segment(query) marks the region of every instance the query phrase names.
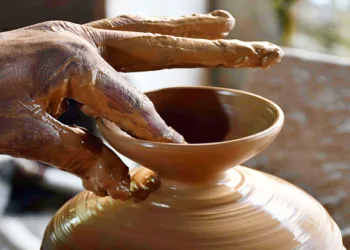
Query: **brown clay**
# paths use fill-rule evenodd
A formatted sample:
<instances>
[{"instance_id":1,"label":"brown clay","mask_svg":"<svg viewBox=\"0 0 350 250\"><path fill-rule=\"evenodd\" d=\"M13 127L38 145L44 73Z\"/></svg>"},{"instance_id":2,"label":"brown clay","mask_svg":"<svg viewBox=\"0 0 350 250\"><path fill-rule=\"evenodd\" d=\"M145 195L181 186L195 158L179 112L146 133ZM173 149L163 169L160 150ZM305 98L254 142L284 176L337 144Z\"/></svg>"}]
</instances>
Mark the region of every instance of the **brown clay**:
<instances>
[{"instance_id":1,"label":"brown clay","mask_svg":"<svg viewBox=\"0 0 350 250\"><path fill-rule=\"evenodd\" d=\"M276 177L243 167L238 165L256 155L271 143L282 128L284 117L280 107L261 97L240 91L201 87L184 87L167 89L151 92L147 94L161 116L168 124L181 133L190 144L178 144L147 141L133 138L120 130L113 123L106 120L98 120L99 129L106 139L116 150L144 166L134 169L134 178L141 181L151 174L145 167L157 172L161 178L161 186L140 203L130 200L123 202L107 197L98 197L86 190L68 202L60 209L47 228L41 249L110 249L195 250L269 249L286 250L295 249L340 250L344 249L339 228L325 210L315 199L296 187Z\"/></svg>"},{"instance_id":2,"label":"brown clay","mask_svg":"<svg viewBox=\"0 0 350 250\"><path fill-rule=\"evenodd\" d=\"M132 87L117 71L141 71L183 67L267 67L279 62L283 54L282 50L277 46L266 42L247 42L221 39L233 28L234 19L228 12L218 10L208 14L179 17L163 17L155 18L128 16L123 16L82 25L61 21L53 21L42 23L16 30L0 33L0 137L0 153L43 162L80 176L83 180L84 187L98 195L124 199L130 195L130 180L127 168L117 156L97 138L82 129L66 126L53 119L66 110L66 99L71 98L81 103L83 111L89 115L110 120L134 137L152 141L183 143L183 137L168 126L157 113L152 104L146 96Z\"/></svg>"},{"instance_id":3,"label":"brown clay","mask_svg":"<svg viewBox=\"0 0 350 250\"><path fill-rule=\"evenodd\" d=\"M131 31L149 33L156 33L166 35L183 37L194 38L219 39L225 37L234 26L235 20L229 12L221 10L217 10L207 14L193 14L188 16L172 17L148 17L133 15L124 15L113 18L100 20L86 24L87 26L95 28L112 30Z\"/></svg>"}]
</instances>

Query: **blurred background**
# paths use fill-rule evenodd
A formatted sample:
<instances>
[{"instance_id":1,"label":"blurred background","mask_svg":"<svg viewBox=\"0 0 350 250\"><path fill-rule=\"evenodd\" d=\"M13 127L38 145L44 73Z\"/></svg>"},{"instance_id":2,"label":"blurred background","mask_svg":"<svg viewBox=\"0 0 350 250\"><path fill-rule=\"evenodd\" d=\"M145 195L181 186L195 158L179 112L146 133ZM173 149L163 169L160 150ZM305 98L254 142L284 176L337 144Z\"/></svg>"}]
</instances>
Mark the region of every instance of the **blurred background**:
<instances>
[{"instance_id":1,"label":"blurred background","mask_svg":"<svg viewBox=\"0 0 350 250\"><path fill-rule=\"evenodd\" d=\"M285 57L283 61L269 70L255 69L197 69L165 70L154 72L126 74L129 82L144 92L164 87L186 85L208 85L247 90L263 96L277 103L284 110L286 117L285 126L277 140L263 153L249 161L245 165L279 176L302 188L322 203L341 228L344 238L344 245L350 248L350 60L350 0L179 0L173 1L139 0L13 0L0 2L0 32L14 29L49 20L64 20L82 24L94 20L126 14L153 16L177 16L195 13L205 13L217 9L228 10L236 19L236 26L228 37L247 41L266 40L284 47ZM82 189L80 180L76 177L40 163L0 155L0 250L30 250L38 249L47 223L60 206ZM69 111L60 117L61 122L82 126L95 133L94 121L81 113L72 100ZM127 159L123 158L131 168L134 164Z\"/></svg>"}]
</instances>

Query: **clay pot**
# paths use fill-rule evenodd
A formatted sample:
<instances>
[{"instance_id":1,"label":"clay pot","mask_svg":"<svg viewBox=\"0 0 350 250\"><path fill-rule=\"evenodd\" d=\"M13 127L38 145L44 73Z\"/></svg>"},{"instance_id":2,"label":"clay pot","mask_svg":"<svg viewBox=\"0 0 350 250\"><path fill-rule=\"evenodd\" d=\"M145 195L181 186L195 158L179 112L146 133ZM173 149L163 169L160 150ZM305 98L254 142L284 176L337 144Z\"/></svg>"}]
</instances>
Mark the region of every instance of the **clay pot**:
<instances>
[{"instance_id":1,"label":"clay pot","mask_svg":"<svg viewBox=\"0 0 350 250\"><path fill-rule=\"evenodd\" d=\"M157 110L167 123L184 136L189 144L185 145L150 142L132 138L113 128L110 123L100 120L98 124L100 131L106 139L117 151L142 165L159 173L162 181L161 187L142 202L136 203L132 200L124 202L105 197L97 197L90 192L85 191L66 203L58 212L48 226L43 241L42 249L52 250L57 249L116 249L189 250L276 249L283 250L296 249L339 250L344 249L339 228L326 211L317 201L300 189L276 177L251 169L239 165L260 152L272 142L282 128L284 118L283 113L277 105L261 97L240 91L206 87L180 87L160 90L148 93Z\"/></svg>"}]
</instances>

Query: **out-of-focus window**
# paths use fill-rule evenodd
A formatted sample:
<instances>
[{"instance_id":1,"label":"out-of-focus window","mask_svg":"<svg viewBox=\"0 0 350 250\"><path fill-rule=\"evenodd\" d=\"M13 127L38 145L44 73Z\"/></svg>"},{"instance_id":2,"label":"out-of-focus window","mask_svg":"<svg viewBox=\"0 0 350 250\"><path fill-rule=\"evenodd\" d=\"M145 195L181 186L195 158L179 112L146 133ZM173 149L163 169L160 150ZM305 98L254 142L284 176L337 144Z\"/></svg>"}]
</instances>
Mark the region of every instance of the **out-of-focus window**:
<instances>
[{"instance_id":1,"label":"out-of-focus window","mask_svg":"<svg viewBox=\"0 0 350 250\"><path fill-rule=\"evenodd\" d=\"M350 57L350 0L299 0L293 5L292 10L294 21L294 29L291 37L290 46L307 50L342 56Z\"/></svg>"},{"instance_id":2,"label":"out-of-focus window","mask_svg":"<svg viewBox=\"0 0 350 250\"><path fill-rule=\"evenodd\" d=\"M170 1L148 0L147 1L141 0L132 0L134 1L126 0L106 0L106 13L108 18L124 14L129 14L147 16L176 16L189 15L195 13L204 13L208 12L208 0L184 0ZM129 73L125 75L128 79L130 83L142 91L148 91L161 88L177 86L183 86L208 85L208 70L204 69L173 69L171 70L165 70L146 72Z\"/></svg>"}]
</instances>

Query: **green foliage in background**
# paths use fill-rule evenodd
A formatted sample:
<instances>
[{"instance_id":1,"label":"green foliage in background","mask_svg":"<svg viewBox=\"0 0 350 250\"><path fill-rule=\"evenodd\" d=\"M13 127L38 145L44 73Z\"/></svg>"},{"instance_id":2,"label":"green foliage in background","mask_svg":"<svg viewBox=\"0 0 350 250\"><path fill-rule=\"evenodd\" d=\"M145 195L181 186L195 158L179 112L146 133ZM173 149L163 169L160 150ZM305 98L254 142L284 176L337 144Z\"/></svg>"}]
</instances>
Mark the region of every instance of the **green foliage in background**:
<instances>
[{"instance_id":1,"label":"green foliage in background","mask_svg":"<svg viewBox=\"0 0 350 250\"><path fill-rule=\"evenodd\" d=\"M289 46L290 44L291 38L295 29L295 18L292 12L292 8L294 4L298 2L298 0L270 0L272 1L278 17L280 26L282 33L282 42L284 46Z\"/></svg>"}]
</instances>

